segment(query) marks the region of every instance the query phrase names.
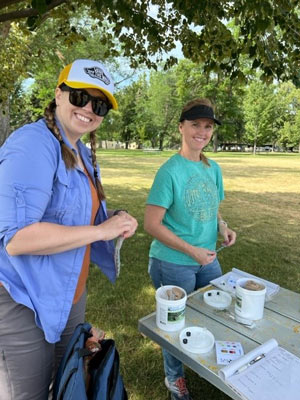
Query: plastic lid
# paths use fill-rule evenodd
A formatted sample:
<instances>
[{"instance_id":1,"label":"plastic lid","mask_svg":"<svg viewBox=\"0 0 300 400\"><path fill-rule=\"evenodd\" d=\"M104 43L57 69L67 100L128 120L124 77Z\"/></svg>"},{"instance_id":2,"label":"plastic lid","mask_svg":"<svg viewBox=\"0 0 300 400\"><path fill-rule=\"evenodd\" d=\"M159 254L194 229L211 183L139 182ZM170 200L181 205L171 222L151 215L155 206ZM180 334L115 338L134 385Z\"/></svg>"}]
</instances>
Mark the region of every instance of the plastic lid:
<instances>
[{"instance_id":1,"label":"plastic lid","mask_svg":"<svg viewBox=\"0 0 300 400\"><path fill-rule=\"evenodd\" d=\"M215 339L212 333L205 328L199 327L189 327L182 330L179 337L181 347L186 350L192 353L205 353L210 351L214 346Z\"/></svg>"},{"instance_id":2,"label":"plastic lid","mask_svg":"<svg viewBox=\"0 0 300 400\"><path fill-rule=\"evenodd\" d=\"M222 310L229 307L231 303L232 299L232 297L226 292L219 290L210 290L206 292L205 291L203 298L205 303L214 308L220 310Z\"/></svg>"}]
</instances>

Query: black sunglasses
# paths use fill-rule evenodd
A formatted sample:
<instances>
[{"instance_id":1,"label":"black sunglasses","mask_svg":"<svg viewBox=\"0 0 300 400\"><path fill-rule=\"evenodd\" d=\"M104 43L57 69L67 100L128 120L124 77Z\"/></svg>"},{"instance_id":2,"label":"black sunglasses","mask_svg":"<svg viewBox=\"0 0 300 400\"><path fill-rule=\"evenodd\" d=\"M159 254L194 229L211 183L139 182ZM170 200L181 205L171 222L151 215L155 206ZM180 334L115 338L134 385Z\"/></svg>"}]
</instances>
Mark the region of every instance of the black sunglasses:
<instances>
[{"instance_id":1,"label":"black sunglasses","mask_svg":"<svg viewBox=\"0 0 300 400\"><path fill-rule=\"evenodd\" d=\"M113 106L109 102L99 97L95 97L90 95L86 90L82 89L75 89L70 87L63 83L59 88L63 91L69 91L69 102L73 105L77 107L83 107L87 105L91 100L92 104L92 109L94 113L98 116L105 116Z\"/></svg>"}]
</instances>

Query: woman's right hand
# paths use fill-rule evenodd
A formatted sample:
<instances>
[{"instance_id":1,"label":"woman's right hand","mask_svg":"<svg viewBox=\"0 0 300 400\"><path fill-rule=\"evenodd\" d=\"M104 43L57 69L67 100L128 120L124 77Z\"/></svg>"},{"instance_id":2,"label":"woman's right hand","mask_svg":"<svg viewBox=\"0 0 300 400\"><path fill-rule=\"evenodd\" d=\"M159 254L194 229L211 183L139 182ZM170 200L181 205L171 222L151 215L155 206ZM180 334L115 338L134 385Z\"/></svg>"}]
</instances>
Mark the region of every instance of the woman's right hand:
<instances>
[{"instance_id":1,"label":"woman's right hand","mask_svg":"<svg viewBox=\"0 0 300 400\"><path fill-rule=\"evenodd\" d=\"M196 246L192 246L192 249L190 253L190 256L196 260L199 264L200 265L205 265L209 264L214 261L214 260L216 257L216 252L208 249L195 247Z\"/></svg>"},{"instance_id":2,"label":"woman's right hand","mask_svg":"<svg viewBox=\"0 0 300 400\"><path fill-rule=\"evenodd\" d=\"M127 238L133 235L137 228L138 224L136 219L126 212L122 212L117 215L113 216L97 226L99 233L99 240L111 240L116 238L120 236Z\"/></svg>"}]
</instances>

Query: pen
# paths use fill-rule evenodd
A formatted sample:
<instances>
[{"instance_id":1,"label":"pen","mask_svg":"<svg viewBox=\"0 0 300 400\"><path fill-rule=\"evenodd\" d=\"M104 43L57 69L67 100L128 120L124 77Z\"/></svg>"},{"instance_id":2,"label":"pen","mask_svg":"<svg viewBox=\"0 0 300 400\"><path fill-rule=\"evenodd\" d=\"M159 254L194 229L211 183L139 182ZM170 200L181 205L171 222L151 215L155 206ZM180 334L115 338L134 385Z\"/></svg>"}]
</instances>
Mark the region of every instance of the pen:
<instances>
[{"instance_id":1,"label":"pen","mask_svg":"<svg viewBox=\"0 0 300 400\"><path fill-rule=\"evenodd\" d=\"M250 366L257 362L265 357L265 353L261 354L256 357L248 363L237 370L236 370L234 374L238 374L242 372L248 368Z\"/></svg>"}]
</instances>

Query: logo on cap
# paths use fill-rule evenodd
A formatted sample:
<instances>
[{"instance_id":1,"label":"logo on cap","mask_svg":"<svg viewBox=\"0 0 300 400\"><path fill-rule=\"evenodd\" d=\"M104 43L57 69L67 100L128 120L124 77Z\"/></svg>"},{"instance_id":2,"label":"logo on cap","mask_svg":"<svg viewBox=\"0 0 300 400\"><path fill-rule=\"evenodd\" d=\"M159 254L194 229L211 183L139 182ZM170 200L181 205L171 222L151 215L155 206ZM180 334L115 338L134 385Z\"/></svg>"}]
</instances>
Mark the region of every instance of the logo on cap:
<instances>
[{"instance_id":1,"label":"logo on cap","mask_svg":"<svg viewBox=\"0 0 300 400\"><path fill-rule=\"evenodd\" d=\"M101 68L97 67L91 67L89 68L84 68L85 73L87 73L90 77L98 79L105 83L107 85L111 84L109 79L105 74Z\"/></svg>"}]
</instances>

